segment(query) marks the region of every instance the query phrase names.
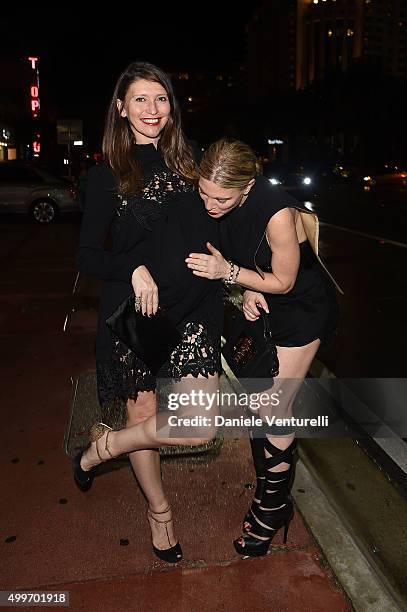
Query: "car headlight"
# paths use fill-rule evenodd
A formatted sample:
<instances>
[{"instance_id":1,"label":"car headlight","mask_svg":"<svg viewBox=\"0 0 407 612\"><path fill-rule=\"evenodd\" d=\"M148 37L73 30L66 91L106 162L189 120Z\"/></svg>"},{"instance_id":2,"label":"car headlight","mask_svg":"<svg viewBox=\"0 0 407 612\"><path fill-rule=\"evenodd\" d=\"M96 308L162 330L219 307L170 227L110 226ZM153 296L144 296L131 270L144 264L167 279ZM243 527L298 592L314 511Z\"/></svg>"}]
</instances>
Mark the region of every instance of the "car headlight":
<instances>
[{"instance_id":1,"label":"car headlight","mask_svg":"<svg viewBox=\"0 0 407 612\"><path fill-rule=\"evenodd\" d=\"M303 180L303 184L308 185L310 185L312 183L312 179L309 177L304 177Z\"/></svg>"},{"instance_id":2,"label":"car headlight","mask_svg":"<svg viewBox=\"0 0 407 612\"><path fill-rule=\"evenodd\" d=\"M270 178L269 181L270 181L272 185L280 185L281 183L282 182L275 178Z\"/></svg>"}]
</instances>

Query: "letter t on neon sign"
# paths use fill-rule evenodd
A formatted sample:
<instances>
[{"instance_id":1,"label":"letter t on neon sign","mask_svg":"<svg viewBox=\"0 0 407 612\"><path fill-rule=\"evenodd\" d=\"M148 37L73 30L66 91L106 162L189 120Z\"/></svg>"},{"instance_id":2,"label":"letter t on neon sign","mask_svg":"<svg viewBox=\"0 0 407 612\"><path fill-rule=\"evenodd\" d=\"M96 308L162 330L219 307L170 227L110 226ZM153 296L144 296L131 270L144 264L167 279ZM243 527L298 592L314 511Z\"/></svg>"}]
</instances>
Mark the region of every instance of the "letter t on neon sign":
<instances>
[{"instance_id":1,"label":"letter t on neon sign","mask_svg":"<svg viewBox=\"0 0 407 612\"><path fill-rule=\"evenodd\" d=\"M32 69L36 70L36 62L38 61L38 57L28 57L28 60L31 61L31 65Z\"/></svg>"}]
</instances>

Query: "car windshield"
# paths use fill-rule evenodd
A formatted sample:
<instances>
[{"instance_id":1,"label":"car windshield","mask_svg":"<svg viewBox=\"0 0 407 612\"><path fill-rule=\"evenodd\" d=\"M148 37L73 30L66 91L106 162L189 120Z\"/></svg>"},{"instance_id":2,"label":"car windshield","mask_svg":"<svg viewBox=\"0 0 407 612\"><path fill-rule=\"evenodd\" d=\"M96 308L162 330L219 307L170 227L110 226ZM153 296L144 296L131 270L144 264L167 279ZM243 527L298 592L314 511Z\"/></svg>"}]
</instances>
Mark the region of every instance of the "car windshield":
<instances>
[{"instance_id":1,"label":"car windshield","mask_svg":"<svg viewBox=\"0 0 407 612\"><path fill-rule=\"evenodd\" d=\"M52 171L52 172L47 169L41 168L43 167L39 167L35 166L37 167L33 167L34 171L41 176L42 179L47 182L52 183L58 182L59 183L70 183L67 179L60 175Z\"/></svg>"}]
</instances>

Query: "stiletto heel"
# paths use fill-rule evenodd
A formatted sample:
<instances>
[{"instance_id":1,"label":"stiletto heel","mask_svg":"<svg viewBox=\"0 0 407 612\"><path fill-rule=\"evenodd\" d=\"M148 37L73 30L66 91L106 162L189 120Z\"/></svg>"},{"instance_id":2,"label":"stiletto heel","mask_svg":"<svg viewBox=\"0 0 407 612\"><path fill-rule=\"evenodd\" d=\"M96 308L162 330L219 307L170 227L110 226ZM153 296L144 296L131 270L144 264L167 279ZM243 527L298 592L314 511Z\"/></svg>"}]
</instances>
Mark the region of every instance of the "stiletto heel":
<instances>
[{"instance_id":1,"label":"stiletto heel","mask_svg":"<svg viewBox=\"0 0 407 612\"><path fill-rule=\"evenodd\" d=\"M264 450L270 453L269 457L264 456L264 464L266 477L264 490L259 504L255 507L251 506L249 528L243 536L233 541L236 552L246 557L255 556L262 556L266 554L273 539L278 530L284 527L283 541L286 545L288 534L289 526L294 514L292 499L289 493L293 471L293 454L296 444L295 438L285 450L279 448L273 445L266 435L263 440ZM289 469L278 472L270 471L281 463L289 463Z\"/></svg>"},{"instance_id":2,"label":"stiletto heel","mask_svg":"<svg viewBox=\"0 0 407 612\"><path fill-rule=\"evenodd\" d=\"M172 522L172 518L166 521L161 521L155 518L151 514L163 514L169 512L171 509L170 505L166 510L159 512L154 512L149 509L147 514L149 519L151 519L157 523L165 525L166 533L168 541L170 548L164 549L160 549L156 547L152 544L153 551L158 558L169 563L175 563L179 562L182 558L182 550L179 542L172 546L171 547L171 542L169 537L167 525Z\"/></svg>"},{"instance_id":3,"label":"stiletto heel","mask_svg":"<svg viewBox=\"0 0 407 612\"><path fill-rule=\"evenodd\" d=\"M264 528L257 524L253 528L250 532L248 532L233 542L236 552L246 557L265 556L274 537L280 528L284 527L284 534L283 543L286 544L288 533L290 523L293 517L293 511L292 502L287 502L288 516L279 519L274 516L274 526L269 525ZM273 523L272 519L269 523ZM266 518L263 519L265 523Z\"/></svg>"},{"instance_id":4,"label":"stiletto heel","mask_svg":"<svg viewBox=\"0 0 407 612\"><path fill-rule=\"evenodd\" d=\"M78 453L73 460L74 478L75 483L82 492L86 492L91 488L95 474L95 466L88 470L84 470L81 466L81 460L85 452L89 449L90 445ZM91 426L89 434L90 443L96 442L96 451L101 463L106 460L101 457L98 445L98 441L104 434L107 431L105 443L105 450L111 458L114 458L109 449L108 442L109 435L112 430L113 429L103 423L99 422Z\"/></svg>"},{"instance_id":5,"label":"stiletto heel","mask_svg":"<svg viewBox=\"0 0 407 612\"><path fill-rule=\"evenodd\" d=\"M288 531L290 522L288 521L287 521L284 526L284 532L283 543L286 544L287 542Z\"/></svg>"}]
</instances>

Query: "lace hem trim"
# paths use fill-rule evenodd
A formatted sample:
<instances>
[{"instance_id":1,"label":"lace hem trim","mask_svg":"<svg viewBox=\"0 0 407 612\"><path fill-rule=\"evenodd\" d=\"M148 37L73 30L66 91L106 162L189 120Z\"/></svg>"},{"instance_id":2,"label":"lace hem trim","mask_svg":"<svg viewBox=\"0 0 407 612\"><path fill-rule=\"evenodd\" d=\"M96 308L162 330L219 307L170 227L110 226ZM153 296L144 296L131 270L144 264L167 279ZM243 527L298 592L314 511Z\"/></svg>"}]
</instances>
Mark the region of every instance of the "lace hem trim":
<instances>
[{"instance_id":1,"label":"lace hem trim","mask_svg":"<svg viewBox=\"0 0 407 612\"><path fill-rule=\"evenodd\" d=\"M112 360L108 362L97 363L97 378L99 401L107 423L115 428L124 426L126 421L126 400L130 398L136 401L139 391L156 391L156 380L142 360L141 360L119 340L114 340L114 348ZM206 378L221 372L220 343L216 337L211 335L202 323L188 322L182 325L182 340L172 352L169 359L158 372L157 378L167 378L177 382L187 375L191 375L196 378L201 375Z\"/></svg>"}]
</instances>

